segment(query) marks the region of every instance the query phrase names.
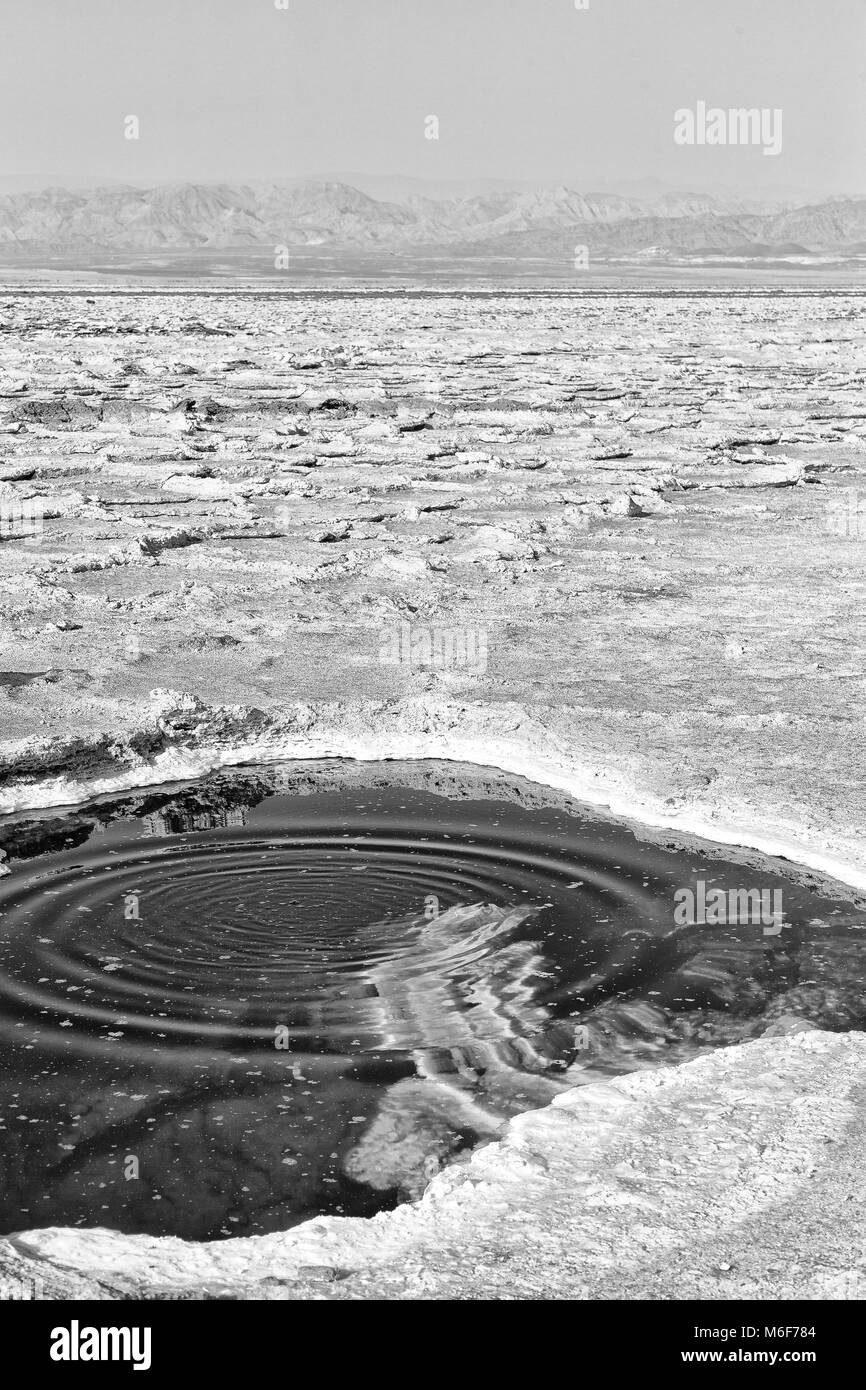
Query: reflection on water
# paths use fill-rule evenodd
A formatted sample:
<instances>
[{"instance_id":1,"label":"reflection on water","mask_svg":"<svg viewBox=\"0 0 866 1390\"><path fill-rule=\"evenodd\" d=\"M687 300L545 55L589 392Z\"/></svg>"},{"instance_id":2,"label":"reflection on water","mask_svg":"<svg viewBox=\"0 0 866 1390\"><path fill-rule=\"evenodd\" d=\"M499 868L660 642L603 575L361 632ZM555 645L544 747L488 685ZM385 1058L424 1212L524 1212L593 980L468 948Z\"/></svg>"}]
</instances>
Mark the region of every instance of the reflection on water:
<instances>
[{"instance_id":1,"label":"reflection on water","mask_svg":"<svg viewBox=\"0 0 866 1390\"><path fill-rule=\"evenodd\" d=\"M662 849L582 813L526 803L526 784L487 774L419 778L419 764L330 765L210 777L195 786L141 794L73 813L0 824L12 876L0 883L0 1178L0 1230L74 1223L201 1239L280 1230L316 1212L372 1213L418 1193L443 1161L497 1132L508 1115L545 1102L562 1087L641 1066L664 1064L804 1019L826 1028L863 1028L862 916L848 905L717 858ZM770 937L754 924L676 926L673 894L700 881L708 887L783 889L786 926Z\"/></svg>"}]
</instances>

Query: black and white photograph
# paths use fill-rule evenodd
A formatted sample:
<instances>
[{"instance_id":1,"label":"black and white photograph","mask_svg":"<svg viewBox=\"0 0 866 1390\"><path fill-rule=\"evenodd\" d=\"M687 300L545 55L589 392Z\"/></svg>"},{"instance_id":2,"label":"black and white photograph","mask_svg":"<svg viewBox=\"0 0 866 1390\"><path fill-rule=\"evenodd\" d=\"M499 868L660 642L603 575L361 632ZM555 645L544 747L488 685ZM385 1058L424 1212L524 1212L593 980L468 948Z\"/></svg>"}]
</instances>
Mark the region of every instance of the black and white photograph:
<instances>
[{"instance_id":1,"label":"black and white photograph","mask_svg":"<svg viewBox=\"0 0 866 1390\"><path fill-rule=\"evenodd\" d=\"M44 1328L21 1343L28 1365L55 1374L203 1368L182 1332L203 1303L218 1327L298 1326L263 1304L573 1302L628 1357L653 1325L668 1367L736 1362L828 1368L820 1328L866 1295L866 3L853 0L0 0L0 1326Z\"/></svg>"}]
</instances>

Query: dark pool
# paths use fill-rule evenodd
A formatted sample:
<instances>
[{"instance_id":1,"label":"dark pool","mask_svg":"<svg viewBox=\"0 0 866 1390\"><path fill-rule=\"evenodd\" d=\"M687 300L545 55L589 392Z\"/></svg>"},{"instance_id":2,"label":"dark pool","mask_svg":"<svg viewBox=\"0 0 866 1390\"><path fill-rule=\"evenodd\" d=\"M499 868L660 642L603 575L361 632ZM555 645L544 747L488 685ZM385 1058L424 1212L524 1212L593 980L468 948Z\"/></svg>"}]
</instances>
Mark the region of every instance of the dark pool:
<instances>
[{"instance_id":1,"label":"dark pool","mask_svg":"<svg viewBox=\"0 0 866 1390\"><path fill-rule=\"evenodd\" d=\"M562 1087L648 1065L663 1065L804 1020L833 1030L864 1027L863 913L805 883L703 850L652 844L514 778L445 764L329 764L210 776L196 784L144 792L70 811L0 822L0 842L13 873L0 881L0 1232L63 1223L209 1240L278 1230L317 1213L371 1214L418 1194L441 1165L497 1131L510 1114L546 1102ZM675 905L689 889L698 905L716 890L762 893L783 915L694 913L710 920L675 920Z\"/></svg>"}]
</instances>

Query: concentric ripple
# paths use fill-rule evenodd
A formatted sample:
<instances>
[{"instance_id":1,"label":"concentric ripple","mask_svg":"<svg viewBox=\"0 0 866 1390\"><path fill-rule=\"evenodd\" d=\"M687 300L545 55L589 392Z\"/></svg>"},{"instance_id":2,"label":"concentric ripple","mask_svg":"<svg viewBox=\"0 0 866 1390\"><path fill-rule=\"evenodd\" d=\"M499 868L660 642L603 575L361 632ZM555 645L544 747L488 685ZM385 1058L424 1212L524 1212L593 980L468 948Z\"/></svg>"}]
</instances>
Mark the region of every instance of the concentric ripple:
<instances>
[{"instance_id":1,"label":"concentric ripple","mask_svg":"<svg viewBox=\"0 0 866 1390\"><path fill-rule=\"evenodd\" d=\"M13 873L0 884L0 1037L3 1041L0 1229L76 1223L207 1239L281 1229L315 1212L369 1213L417 1193L439 1164L496 1130L508 1114L546 1101L561 1086L636 1066L661 1064L804 1017L823 1027L863 1027L862 918L854 909L776 876L694 852L667 850L535 796L526 783L463 769L459 778L436 765L329 765L229 776L0 827ZM784 893L785 928L769 934L754 923L676 925L673 894L702 880L707 887L780 889Z\"/></svg>"}]
</instances>

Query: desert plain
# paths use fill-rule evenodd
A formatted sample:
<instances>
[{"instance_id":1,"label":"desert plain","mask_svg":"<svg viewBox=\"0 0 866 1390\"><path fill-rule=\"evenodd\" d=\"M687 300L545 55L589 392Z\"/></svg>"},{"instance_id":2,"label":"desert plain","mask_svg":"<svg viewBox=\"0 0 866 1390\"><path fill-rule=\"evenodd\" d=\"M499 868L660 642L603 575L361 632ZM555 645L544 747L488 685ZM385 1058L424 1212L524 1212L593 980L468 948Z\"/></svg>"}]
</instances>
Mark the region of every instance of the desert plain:
<instances>
[{"instance_id":1,"label":"desert plain","mask_svg":"<svg viewBox=\"0 0 866 1390\"><path fill-rule=\"evenodd\" d=\"M0 813L73 805L92 794L166 783L218 767L299 757L438 758L496 767L548 784L676 841L696 836L786 861L790 874L866 905L863 685L866 518L866 341L861 290L806 281L773 289L676 287L533 291L317 289L11 284L0 293ZM797 1028L689 1063L587 1087L512 1122L502 1140L435 1178L420 1202L363 1222L321 1217L287 1234L202 1246L94 1231L34 1231L0 1241L0 1272L44 1280L50 1297L863 1297L864 1216L856 1193L866 1062L863 1035L827 1033L806 1016Z\"/></svg>"}]
</instances>

